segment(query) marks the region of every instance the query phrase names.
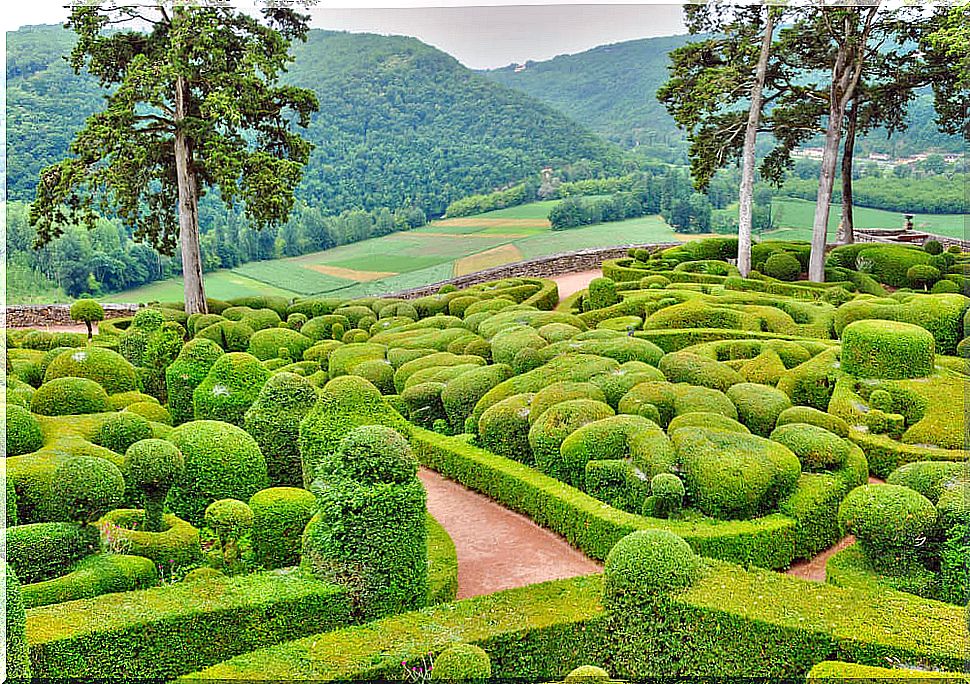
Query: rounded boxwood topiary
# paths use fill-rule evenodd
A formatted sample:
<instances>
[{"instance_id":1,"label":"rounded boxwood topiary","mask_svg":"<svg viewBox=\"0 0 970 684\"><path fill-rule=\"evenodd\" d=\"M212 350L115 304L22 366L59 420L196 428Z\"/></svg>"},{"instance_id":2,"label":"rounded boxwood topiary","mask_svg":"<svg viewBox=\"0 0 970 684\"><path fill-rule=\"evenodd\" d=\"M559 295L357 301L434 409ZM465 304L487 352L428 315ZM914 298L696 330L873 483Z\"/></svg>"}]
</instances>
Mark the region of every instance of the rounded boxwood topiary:
<instances>
[{"instance_id":1,"label":"rounded boxwood topiary","mask_svg":"<svg viewBox=\"0 0 970 684\"><path fill-rule=\"evenodd\" d=\"M94 299L87 298L78 300L72 304L69 311L71 320L84 322L87 329L88 339L91 339L93 335L93 328L92 323L104 320L104 311L102 306Z\"/></svg>"},{"instance_id":2,"label":"rounded boxwood topiary","mask_svg":"<svg viewBox=\"0 0 970 684\"><path fill-rule=\"evenodd\" d=\"M115 509L104 515L99 522L101 533L102 545L116 545L124 549L124 553L150 559L157 565L170 571L199 562L202 558L199 530L185 521L172 514L165 514L156 530L148 530L144 511L140 509Z\"/></svg>"},{"instance_id":3,"label":"rounded boxwood topiary","mask_svg":"<svg viewBox=\"0 0 970 684\"><path fill-rule=\"evenodd\" d=\"M970 525L970 482L962 481L954 484L943 491L937 504L938 520L939 527L946 531L950 530L959 525Z\"/></svg>"},{"instance_id":4,"label":"rounded boxwood topiary","mask_svg":"<svg viewBox=\"0 0 970 684\"><path fill-rule=\"evenodd\" d=\"M185 468L185 462L181 453L171 442L157 439L144 439L132 444L126 451L122 469L128 486L139 491L143 495L145 514L145 530L151 532L161 532L164 506L169 491L183 473Z\"/></svg>"},{"instance_id":5,"label":"rounded boxwood topiary","mask_svg":"<svg viewBox=\"0 0 970 684\"><path fill-rule=\"evenodd\" d=\"M244 352L234 352L220 356L212 366L205 378L194 391L193 396L194 416L196 420L219 420L241 426L246 412L255 401L262 386L270 376L270 371L265 368L256 357Z\"/></svg>"},{"instance_id":6,"label":"rounded boxwood topiary","mask_svg":"<svg viewBox=\"0 0 970 684\"><path fill-rule=\"evenodd\" d=\"M380 482L403 483L411 481L416 476L418 463L411 450L406 439L398 432L392 428L379 425L369 425L355 428L340 442L337 474L364 483L371 484Z\"/></svg>"},{"instance_id":7,"label":"rounded boxwood topiary","mask_svg":"<svg viewBox=\"0 0 970 684\"><path fill-rule=\"evenodd\" d=\"M960 481L970 481L970 467L965 463L942 461L920 461L902 465L891 473L886 479L887 484L904 486L920 493L932 502L937 502L945 491Z\"/></svg>"},{"instance_id":8,"label":"rounded boxwood topiary","mask_svg":"<svg viewBox=\"0 0 970 684\"><path fill-rule=\"evenodd\" d=\"M869 397L869 405L872 409L892 413L894 407L892 395L888 391L881 389L877 389L872 391Z\"/></svg>"},{"instance_id":9,"label":"rounded boxwood topiary","mask_svg":"<svg viewBox=\"0 0 970 684\"><path fill-rule=\"evenodd\" d=\"M961 286L952 280L944 279L935 283L930 290L931 294L957 294L962 292Z\"/></svg>"},{"instance_id":10,"label":"rounded boxwood topiary","mask_svg":"<svg viewBox=\"0 0 970 684\"><path fill-rule=\"evenodd\" d=\"M249 342L249 353L261 360L266 360L279 357L280 348L285 348L288 353L288 358L298 360L302 359L305 351L313 345L313 340L297 331L285 328L268 328L254 332Z\"/></svg>"},{"instance_id":11,"label":"rounded boxwood topiary","mask_svg":"<svg viewBox=\"0 0 970 684\"><path fill-rule=\"evenodd\" d=\"M845 463L850 451L850 443L823 428L807 424L790 423L776 428L770 435L770 439L786 446L797 456L804 470L813 472L838 469Z\"/></svg>"},{"instance_id":12,"label":"rounded boxwood topiary","mask_svg":"<svg viewBox=\"0 0 970 684\"><path fill-rule=\"evenodd\" d=\"M242 352L248 349L250 340L254 333L253 328L241 321L225 320L207 326L196 334L196 339L207 339L217 343L225 352Z\"/></svg>"},{"instance_id":13,"label":"rounded boxwood topiary","mask_svg":"<svg viewBox=\"0 0 970 684\"><path fill-rule=\"evenodd\" d=\"M599 667L590 665L582 665L569 672L564 679L564 683L573 684L579 683L592 684L607 684L610 680L608 673L603 669Z\"/></svg>"},{"instance_id":14,"label":"rounded boxwood topiary","mask_svg":"<svg viewBox=\"0 0 970 684\"><path fill-rule=\"evenodd\" d=\"M670 531L655 529L635 531L620 539L608 553L604 567L604 598L607 609L620 608L634 602L639 603L643 597L665 593L690 586L698 575L701 567L700 559L683 539Z\"/></svg>"},{"instance_id":15,"label":"rounded boxwood topiary","mask_svg":"<svg viewBox=\"0 0 970 684\"><path fill-rule=\"evenodd\" d=\"M776 422L776 426L780 426L795 423L801 423L814 425L844 438L849 436L849 427L845 420L839 417L817 409L805 406L794 406L780 413Z\"/></svg>"},{"instance_id":16,"label":"rounded boxwood topiary","mask_svg":"<svg viewBox=\"0 0 970 684\"><path fill-rule=\"evenodd\" d=\"M36 414L52 416L99 413L111 410L107 393L99 384L92 380L75 377L63 377L44 383L31 397L31 411Z\"/></svg>"},{"instance_id":17,"label":"rounded boxwood topiary","mask_svg":"<svg viewBox=\"0 0 970 684\"><path fill-rule=\"evenodd\" d=\"M484 681L490 679L492 675L491 662L487 653L480 647L469 644L455 644L442 651L434 660L431 675L432 680L439 680L460 682L467 681Z\"/></svg>"},{"instance_id":18,"label":"rounded boxwood topiary","mask_svg":"<svg viewBox=\"0 0 970 684\"><path fill-rule=\"evenodd\" d=\"M274 487L259 491L251 497L248 503L253 513L252 542L257 562L270 569L299 565L303 531L316 511L316 500L312 493L304 489L295 487Z\"/></svg>"},{"instance_id":19,"label":"rounded boxwood topiary","mask_svg":"<svg viewBox=\"0 0 970 684\"><path fill-rule=\"evenodd\" d=\"M178 424L191 420L194 412L193 403L193 395L196 388L201 384L216 361L225 351L210 339L196 338L185 345L174 362L166 370L166 380L169 402L169 408L173 423Z\"/></svg>"},{"instance_id":20,"label":"rounded boxwood topiary","mask_svg":"<svg viewBox=\"0 0 970 684\"><path fill-rule=\"evenodd\" d=\"M938 255L944 252L943 245L939 241L934 239L931 239L926 241L923 245L923 249L929 254L934 255Z\"/></svg>"},{"instance_id":21,"label":"rounded boxwood topiary","mask_svg":"<svg viewBox=\"0 0 970 684\"><path fill-rule=\"evenodd\" d=\"M197 526L202 524L205 508L213 501L225 498L234 498L245 501L258 491L268 486L266 463L258 445L248 433L232 424L206 420L186 423L176 428L166 438L177 447L184 457L185 467L183 475L171 489L168 501L171 511L181 518Z\"/></svg>"},{"instance_id":22,"label":"rounded boxwood topiary","mask_svg":"<svg viewBox=\"0 0 970 684\"><path fill-rule=\"evenodd\" d=\"M676 430L688 427L702 427L721 431L751 434L750 430L743 424L736 420L727 417L719 413L700 411L695 412L689 412L678 415L671 420L667 428L668 433L673 434Z\"/></svg>"},{"instance_id":23,"label":"rounded boxwood topiary","mask_svg":"<svg viewBox=\"0 0 970 684\"><path fill-rule=\"evenodd\" d=\"M138 415L143 417L150 421L167 425L172 425L172 416L167 409L156 402L145 402L135 402L124 408L124 411Z\"/></svg>"},{"instance_id":24,"label":"rounded boxwood topiary","mask_svg":"<svg viewBox=\"0 0 970 684\"><path fill-rule=\"evenodd\" d=\"M564 482L569 482L571 473L561 454L561 446L567 437L582 426L614 415L614 411L605 402L588 399L572 399L554 405L545 411L533 422L529 432L529 441L537 469Z\"/></svg>"},{"instance_id":25,"label":"rounded boxwood topiary","mask_svg":"<svg viewBox=\"0 0 970 684\"><path fill-rule=\"evenodd\" d=\"M290 372L279 372L272 375L261 388L258 396L245 415L243 427L257 442L266 460L270 484L284 486L300 486L302 482L301 460L298 444L300 423L313 407L317 400L317 390L308 379Z\"/></svg>"},{"instance_id":26,"label":"rounded boxwood topiary","mask_svg":"<svg viewBox=\"0 0 970 684\"><path fill-rule=\"evenodd\" d=\"M686 492L682 479L671 473L659 473L652 478L650 482L651 497L654 497L653 514L657 517L675 517L681 510Z\"/></svg>"},{"instance_id":27,"label":"rounded boxwood topiary","mask_svg":"<svg viewBox=\"0 0 970 684\"><path fill-rule=\"evenodd\" d=\"M80 456L69 459L57 467L51 476L50 487L52 502L60 517L85 524L97 519L103 513L117 506L124 499L125 483L121 472L118 467L109 461L96 457Z\"/></svg>"},{"instance_id":28,"label":"rounded boxwood topiary","mask_svg":"<svg viewBox=\"0 0 970 684\"><path fill-rule=\"evenodd\" d=\"M147 419L134 413L122 412L111 416L100 425L94 435L92 442L120 454L125 454L129 447L139 441L151 438L153 434L152 427Z\"/></svg>"},{"instance_id":29,"label":"rounded boxwood topiary","mask_svg":"<svg viewBox=\"0 0 970 684\"><path fill-rule=\"evenodd\" d=\"M780 252L770 255L765 262L763 269L764 274L776 279L786 281L792 281L797 280L802 270L801 265L796 257L791 254L784 252Z\"/></svg>"},{"instance_id":30,"label":"rounded boxwood topiary","mask_svg":"<svg viewBox=\"0 0 970 684\"><path fill-rule=\"evenodd\" d=\"M931 265L925 264L917 264L909 268L906 273L907 280L912 287L915 288L926 290L941 278L941 271L937 268Z\"/></svg>"},{"instance_id":31,"label":"rounded boxwood topiary","mask_svg":"<svg viewBox=\"0 0 970 684\"><path fill-rule=\"evenodd\" d=\"M108 394L137 390L137 383L135 369L126 359L116 352L109 349L98 347L85 347L85 348L66 351L55 358L47 368L44 377L45 382L64 377L86 378L100 384Z\"/></svg>"},{"instance_id":32,"label":"rounded boxwood topiary","mask_svg":"<svg viewBox=\"0 0 970 684\"><path fill-rule=\"evenodd\" d=\"M31 413L21 406L8 404L3 407L6 423L6 456L10 457L33 452L41 448L43 442L43 438L39 422Z\"/></svg>"},{"instance_id":33,"label":"rounded boxwood topiary","mask_svg":"<svg viewBox=\"0 0 970 684\"><path fill-rule=\"evenodd\" d=\"M792 402L786 393L768 385L749 383L740 383L730 387L726 393L737 408L740 422L744 424L755 434L762 436L768 436L775 427L778 417L782 412L792 406Z\"/></svg>"},{"instance_id":34,"label":"rounded boxwood topiary","mask_svg":"<svg viewBox=\"0 0 970 684\"><path fill-rule=\"evenodd\" d=\"M470 370L446 382L445 386L440 395L441 402L453 430L459 432L463 429L466 419L471 416L476 404L487 392L500 383L513 375L512 367L500 364L494 364Z\"/></svg>"},{"instance_id":35,"label":"rounded boxwood topiary","mask_svg":"<svg viewBox=\"0 0 970 684\"><path fill-rule=\"evenodd\" d=\"M935 343L932 335L923 328L912 324L881 320L860 320L847 325L842 332L841 368L848 374L862 378L902 379L924 377L933 372Z\"/></svg>"},{"instance_id":36,"label":"rounded boxwood topiary","mask_svg":"<svg viewBox=\"0 0 970 684\"><path fill-rule=\"evenodd\" d=\"M531 393L520 393L507 398L489 407L482 415L478 422L477 429L481 445L489 451L525 464L532 464L534 460L528 438L530 426L531 404L535 395Z\"/></svg>"},{"instance_id":37,"label":"rounded boxwood topiary","mask_svg":"<svg viewBox=\"0 0 970 684\"><path fill-rule=\"evenodd\" d=\"M238 542L240 537L252 528L254 516L253 512L245 502L234 499L222 499L214 502L207 507L204 515L206 525L215 532L218 537L223 553L223 561L228 569L239 557L239 551Z\"/></svg>"},{"instance_id":38,"label":"rounded boxwood topiary","mask_svg":"<svg viewBox=\"0 0 970 684\"><path fill-rule=\"evenodd\" d=\"M841 503L839 510L839 521L845 532L855 535L868 560L874 567L896 573L917 557L920 549L930 535L936 519L936 510L931 501L914 490L896 485L882 484L878 485L863 485L852 490Z\"/></svg>"}]
</instances>

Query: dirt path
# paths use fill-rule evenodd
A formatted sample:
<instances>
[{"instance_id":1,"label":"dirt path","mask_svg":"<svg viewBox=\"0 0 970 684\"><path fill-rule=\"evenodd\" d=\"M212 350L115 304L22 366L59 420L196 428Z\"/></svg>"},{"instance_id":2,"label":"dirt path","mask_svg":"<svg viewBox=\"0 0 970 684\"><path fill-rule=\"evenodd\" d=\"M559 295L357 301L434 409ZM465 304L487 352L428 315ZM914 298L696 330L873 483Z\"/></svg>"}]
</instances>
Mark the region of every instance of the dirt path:
<instances>
[{"instance_id":1,"label":"dirt path","mask_svg":"<svg viewBox=\"0 0 970 684\"><path fill-rule=\"evenodd\" d=\"M458 599L489 594L497 591L555 579L560 579L600 572L602 567L571 546L559 536L538 526L526 517L505 508L486 497L426 469L421 469L419 475L428 493L427 510L448 532L455 544L458 562Z\"/></svg>"},{"instance_id":2,"label":"dirt path","mask_svg":"<svg viewBox=\"0 0 970 684\"><path fill-rule=\"evenodd\" d=\"M88 331L84 323L78 324L51 324L32 326L7 326L13 329L28 329L40 330L50 332L76 332L85 333ZM98 324L93 322L93 333L98 334Z\"/></svg>"},{"instance_id":3,"label":"dirt path","mask_svg":"<svg viewBox=\"0 0 970 684\"><path fill-rule=\"evenodd\" d=\"M560 300L588 287L590 281L602 275L602 271L598 269L560 275L550 278L557 283L558 287Z\"/></svg>"}]
</instances>

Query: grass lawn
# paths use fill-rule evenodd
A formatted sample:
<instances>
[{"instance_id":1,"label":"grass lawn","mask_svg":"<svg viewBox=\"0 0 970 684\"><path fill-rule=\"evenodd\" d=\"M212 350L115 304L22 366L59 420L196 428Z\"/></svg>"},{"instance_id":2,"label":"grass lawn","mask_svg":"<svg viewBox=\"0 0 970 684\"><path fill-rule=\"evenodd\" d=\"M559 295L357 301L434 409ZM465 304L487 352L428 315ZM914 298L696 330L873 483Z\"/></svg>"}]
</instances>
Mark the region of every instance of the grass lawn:
<instances>
[{"instance_id":1,"label":"grass lawn","mask_svg":"<svg viewBox=\"0 0 970 684\"><path fill-rule=\"evenodd\" d=\"M800 199L778 198L772 204L774 225L779 228L765 236L774 239L793 239L810 240L815 208L815 203ZM917 214L914 218L914 229L957 238L965 238L970 232L970 215L939 215ZM859 228L902 228L903 217L900 213L862 207L854 207L854 224ZM834 237L841 215L841 206L833 204L829 216L829 235Z\"/></svg>"},{"instance_id":2,"label":"grass lawn","mask_svg":"<svg viewBox=\"0 0 970 684\"><path fill-rule=\"evenodd\" d=\"M274 295L292 297L299 295L296 291L273 286L241 275L231 270L221 270L204 275L206 296L218 299L229 299L234 297L258 295ZM143 303L154 301L181 301L183 297L183 280L178 277L102 297L100 302Z\"/></svg>"}]
</instances>

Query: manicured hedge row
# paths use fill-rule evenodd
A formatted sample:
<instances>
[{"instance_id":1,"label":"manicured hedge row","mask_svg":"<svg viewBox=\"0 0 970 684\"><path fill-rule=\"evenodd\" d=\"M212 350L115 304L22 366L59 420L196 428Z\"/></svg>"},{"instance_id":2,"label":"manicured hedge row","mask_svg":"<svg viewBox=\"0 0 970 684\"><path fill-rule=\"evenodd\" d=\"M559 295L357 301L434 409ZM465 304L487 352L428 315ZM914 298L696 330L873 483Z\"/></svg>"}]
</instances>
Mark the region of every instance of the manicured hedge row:
<instances>
[{"instance_id":1,"label":"manicured hedge row","mask_svg":"<svg viewBox=\"0 0 970 684\"><path fill-rule=\"evenodd\" d=\"M970 461L970 451L943 449L936 447L902 443L885 435L873 434L854 429L849 431L849 439L859 445L866 454L871 474L883 479L900 466L917 461L938 461L961 462Z\"/></svg>"},{"instance_id":2,"label":"manicured hedge row","mask_svg":"<svg viewBox=\"0 0 970 684\"><path fill-rule=\"evenodd\" d=\"M458 587L458 564L455 546L447 531L429 513L426 517L428 557L428 577L429 589L427 605L434 605L455 601Z\"/></svg>"},{"instance_id":3,"label":"manicured hedge row","mask_svg":"<svg viewBox=\"0 0 970 684\"><path fill-rule=\"evenodd\" d=\"M637 529L666 528L685 538L699 554L737 562L775 568L786 568L796 556L796 522L789 517L777 514L753 520L710 524L683 522L648 518L618 510L574 488L524 465L473 446L459 439L447 437L415 427L411 436L412 450L423 464L472 489L485 494L509 508L526 514L535 522L560 534L592 558L602 560L619 539Z\"/></svg>"},{"instance_id":4,"label":"manicured hedge row","mask_svg":"<svg viewBox=\"0 0 970 684\"><path fill-rule=\"evenodd\" d=\"M344 590L297 574L260 573L234 578L220 578L199 582L187 582L140 591L109 595L28 610L27 635L30 646L33 676L42 678L81 677L92 679L128 679L147 678L168 679L245 652L348 623L349 607Z\"/></svg>"},{"instance_id":5,"label":"manicured hedge row","mask_svg":"<svg viewBox=\"0 0 970 684\"><path fill-rule=\"evenodd\" d=\"M181 681L245 679L269 681L316 680L402 679L404 674L401 662L440 652L453 643L474 643L485 649L493 662L493 677L553 678L591 660L587 659L600 650L604 635L598 627L604 613L600 603L602 575L594 575L538 584L469 599L416 612L398 615L361 626L314 636L249 653L185 677Z\"/></svg>"},{"instance_id":6,"label":"manicured hedge row","mask_svg":"<svg viewBox=\"0 0 970 684\"><path fill-rule=\"evenodd\" d=\"M636 331L634 337L649 340L668 353L678 351L696 344L726 340L781 340L808 343L815 345L835 346L838 342L812 338L748 330L740 330L725 328L685 328L681 329L660 329Z\"/></svg>"},{"instance_id":7,"label":"manicured hedge row","mask_svg":"<svg viewBox=\"0 0 970 684\"><path fill-rule=\"evenodd\" d=\"M492 676L547 680L558 679L581 663L596 663L618 678L677 677L741 677L802 678L817 663L838 658L866 665L880 665L891 659L954 670L961 669L969 643L962 608L891 591L876 593L809 582L781 574L701 559L698 576L684 589L667 589L659 578L670 569L661 561L670 556L650 557L629 558L621 577L611 576L609 560L605 578L597 575L549 582L492 594L310 637L249 653L186 677L182 680L353 680L402 678L402 661L440 652L453 643L472 643L484 649L491 659Z\"/></svg>"},{"instance_id":8,"label":"manicured hedge row","mask_svg":"<svg viewBox=\"0 0 970 684\"><path fill-rule=\"evenodd\" d=\"M809 682L820 679L855 680L865 680L874 681L890 679L919 680L925 683L937 680L948 679L970 681L970 676L966 672L959 673L899 668L890 668L862 665L837 661L824 661L814 666L808 673L807 678Z\"/></svg>"}]
</instances>

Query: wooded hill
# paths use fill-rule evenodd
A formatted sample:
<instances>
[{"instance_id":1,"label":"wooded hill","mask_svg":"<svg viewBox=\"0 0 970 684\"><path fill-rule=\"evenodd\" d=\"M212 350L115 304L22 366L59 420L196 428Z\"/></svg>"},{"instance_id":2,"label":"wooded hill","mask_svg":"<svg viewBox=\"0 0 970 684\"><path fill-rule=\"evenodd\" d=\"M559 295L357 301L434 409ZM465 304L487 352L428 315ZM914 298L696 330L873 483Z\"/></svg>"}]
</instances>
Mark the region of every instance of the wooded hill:
<instances>
[{"instance_id":1,"label":"wooded hill","mask_svg":"<svg viewBox=\"0 0 970 684\"><path fill-rule=\"evenodd\" d=\"M316 145L297 197L330 213L357 208L418 206L431 215L441 213L451 200L513 183L545 166L565 166L582 161L584 167L615 173L622 169L620 150L547 105L465 68L454 58L413 38L312 30L307 43L294 45L295 60L284 80L316 91L321 106L305 136ZM38 171L64 155L69 142L89 114L101 106L100 88L92 77L75 75L62 57L70 52L75 34L57 26L32 26L7 34L8 192L10 199L32 200Z\"/></svg>"}]
</instances>

